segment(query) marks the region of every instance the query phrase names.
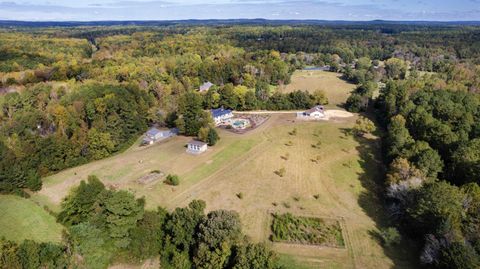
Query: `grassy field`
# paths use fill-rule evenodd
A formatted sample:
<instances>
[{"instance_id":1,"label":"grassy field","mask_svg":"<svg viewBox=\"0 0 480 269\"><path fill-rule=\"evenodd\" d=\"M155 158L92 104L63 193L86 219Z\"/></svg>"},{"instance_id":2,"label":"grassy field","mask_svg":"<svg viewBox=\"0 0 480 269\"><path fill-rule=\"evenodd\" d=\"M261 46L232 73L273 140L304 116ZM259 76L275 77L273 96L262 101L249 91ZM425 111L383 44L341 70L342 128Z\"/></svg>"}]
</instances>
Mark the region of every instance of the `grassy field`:
<instances>
[{"instance_id":1,"label":"grassy field","mask_svg":"<svg viewBox=\"0 0 480 269\"><path fill-rule=\"evenodd\" d=\"M413 268L410 254L405 247L384 249L373 234L384 224L385 218L377 195L383 168L380 159L379 138L372 136L360 139L347 133L355 123L356 117L317 122L296 122L294 114L274 114L267 122L251 132L241 135L220 130L221 141L206 153L198 156L186 154L184 146L189 139L184 137L177 137L165 142L142 148L137 145L123 153L106 159L70 169L44 179L44 188L31 198L55 210L70 189L91 174L97 175L108 186L130 190L138 196L145 196L148 208L162 206L170 209L186 206L193 199L206 200L208 210L223 209L236 210L240 214L244 232L255 242L269 241L272 212L289 213L297 215L340 219L346 248L307 246L270 242L288 268ZM312 90L323 86L333 104L343 103L353 86L339 79L337 74L318 71L309 71L312 75L295 72L291 85L306 85L302 89ZM159 181L145 185L137 184L137 179L153 171L158 169L166 174L176 174L180 176L180 186L168 186ZM274 172L285 168L285 174L282 178ZM290 134L294 127L298 130L295 136ZM303 79L303 74L313 77Z\"/></svg>"},{"instance_id":2,"label":"grassy field","mask_svg":"<svg viewBox=\"0 0 480 269\"><path fill-rule=\"evenodd\" d=\"M356 86L341 79L340 80L341 74L337 73L316 70L312 71L306 71L298 70L293 73L291 83L287 85L279 87L279 91L285 93L291 92L297 90L306 90L310 92L317 90L322 90L326 93L330 107L339 105L345 102L349 95L349 94Z\"/></svg>"},{"instance_id":3,"label":"grassy field","mask_svg":"<svg viewBox=\"0 0 480 269\"><path fill-rule=\"evenodd\" d=\"M62 226L56 222L55 218L49 214L43 209L30 200L21 198L16 196L6 195L0 195L0 237L19 242L25 239L29 239L41 242L59 242L61 239Z\"/></svg>"},{"instance_id":4,"label":"grassy field","mask_svg":"<svg viewBox=\"0 0 480 269\"><path fill-rule=\"evenodd\" d=\"M193 186L189 191L172 197L175 206L186 206L191 199L204 199L209 210L224 208L240 212L244 231L255 241L266 241L269 236L271 220L268 212L284 211L302 215L312 215L320 217L334 217L344 219L345 225L347 250L302 246L294 246L287 244L274 244L274 249L281 253L289 254L325 268L388 268L404 264L406 268L411 268L410 263L402 258L406 253L389 253L392 257L387 256L382 247L370 234L378 229L377 221L383 217L379 200L375 193L375 181L380 176L381 168L380 163L376 158L379 151L377 138L373 138L358 142L354 137L345 134L345 130L352 127L355 119L350 119L343 122L313 122L293 123L293 116L285 115L277 115L270 120L275 121L265 134L267 141L261 145L261 149L251 153L247 159L234 163L222 173L214 176L200 185ZM286 173L285 177L280 177L273 172L285 167ZM297 135L293 136L289 134L294 125L297 129ZM320 148L312 148L319 140L322 141ZM316 163L311 160L320 156L320 160ZM292 141L294 146L286 146L288 141ZM238 193L244 194L242 199L237 198ZM289 152L288 160L281 159ZM313 197L318 194L318 199Z\"/></svg>"},{"instance_id":5,"label":"grassy field","mask_svg":"<svg viewBox=\"0 0 480 269\"><path fill-rule=\"evenodd\" d=\"M124 153L102 160L66 170L52 176L43 179L44 185L40 192L32 196L33 200L40 204L45 205L54 211L58 211L60 203L72 187L78 185L81 180L85 180L90 175L97 175L108 187L115 188L128 189L137 195L147 197L147 208L155 208L159 205L164 205L169 202L169 198L176 193L180 193L199 181L206 178L220 170L230 162L243 155L261 141L261 137L250 136L240 140L235 135L225 131L221 133L222 138L215 147L210 147L206 153L198 156L185 153L185 146L189 139L185 137L176 137L164 142L145 147L139 147L139 141ZM175 187L164 184L159 180L150 184L142 185L136 181L141 177L148 174L154 170L159 170L165 174L175 174L180 176L180 185Z\"/></svg>"}]
</instances>

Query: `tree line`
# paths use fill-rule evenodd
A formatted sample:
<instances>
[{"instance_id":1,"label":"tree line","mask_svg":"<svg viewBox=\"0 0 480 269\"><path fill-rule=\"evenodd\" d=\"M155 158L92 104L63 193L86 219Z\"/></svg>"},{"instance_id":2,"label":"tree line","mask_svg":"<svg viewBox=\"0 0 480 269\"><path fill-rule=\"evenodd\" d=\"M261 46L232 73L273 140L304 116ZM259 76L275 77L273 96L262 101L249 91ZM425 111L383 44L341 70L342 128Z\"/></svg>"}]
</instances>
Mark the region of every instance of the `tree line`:
<instances>
[{"instance_id":1,"label":"tree line","mask_svg":"<svg viewBox=\"0 0 480 269\"><path fill-rule=\"evenodd\" d=\"M62 244L38 243L27 240L19 244L2 239L0 241L0 268L16 269L59 268L83 267L88 268L106 268L114 262L140 262L148 258L160 258L162 268L188 269L193 268L232 268L236 269L251 268L279 268L277 256L265 245L250 242L242 233L239 215L236 211L218 210L205 213L205 201L193 200L186 208L177 208L171 213L162 208L152 211L146 210L144 198L136 199L129 191L108 189L94 176L90 176L87 181L82 181L65 199L57 216L57 220L68 228Z\"/></svg>"},{"instance_id":2,"label":"tree line","mask_svg":"<svg viewBox=\"0 0 480 269\"><path fill-rule=\"evenodd\" d=\"M439 89L427 83L424 79L411 78L406 80L389 81L382 91L376 105L382 116L380 120L387 129L384 141L384 152L389 169L386 176L386 195L388 206L392 219L406 235L416 239L421 246L420 261L427 266L434 268L477 268L480 264L480 189L479 185L480 181L480 120L480 100L477 93Z\"/></svg>"},{"instance_id":3,"label":"tree line","mask_svg":"<svg viewBox=\"0 0 480 269\"><path fill-rule=\"evenodd\" d=\"M149 108L153 105L153 99L145 92L140 90L135 86L104 85L96 83L81 86L69 93L64 87L54 87L48 84L41 83L22 93L11 93L2 97L0 118L3 122L0 126L0 192L21 192L22 187L38 191L41 187L41 177L63 169L106 157L127 147L135 140L141 132L145 131L152 113Z\"/></svg>"}]
</instances>

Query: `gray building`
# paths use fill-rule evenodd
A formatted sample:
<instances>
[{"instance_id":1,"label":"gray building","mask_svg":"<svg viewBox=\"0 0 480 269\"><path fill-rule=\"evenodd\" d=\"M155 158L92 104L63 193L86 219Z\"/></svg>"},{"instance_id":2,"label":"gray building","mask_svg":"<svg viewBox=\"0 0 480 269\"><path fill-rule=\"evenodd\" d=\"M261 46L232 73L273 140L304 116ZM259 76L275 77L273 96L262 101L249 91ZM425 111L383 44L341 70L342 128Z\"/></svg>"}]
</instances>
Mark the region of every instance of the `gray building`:
<instances>
[{"instance_id":1,"label":"gray building","mask_svg":"<svg viewBox=\"0 0 480 269\"><path fill-rule=\"evenodd\" d=\"M168 129L161 130L154 127L151 127L145 134L142 143L144 145L149 145L161 140L174 136L179 132L176 128Z\"/></svg>"}]
</instances>

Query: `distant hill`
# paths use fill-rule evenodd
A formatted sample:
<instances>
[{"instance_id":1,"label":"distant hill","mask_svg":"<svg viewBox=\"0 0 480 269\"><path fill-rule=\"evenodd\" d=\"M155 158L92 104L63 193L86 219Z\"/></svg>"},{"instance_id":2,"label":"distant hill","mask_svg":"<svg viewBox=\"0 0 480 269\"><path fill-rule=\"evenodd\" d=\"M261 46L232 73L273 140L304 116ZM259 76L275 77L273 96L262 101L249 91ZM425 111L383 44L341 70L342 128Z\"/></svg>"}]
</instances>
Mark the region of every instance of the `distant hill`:
<instances>
[{"instance_id":1,"label":"distant hill","mask_svg":"<svg viewBox=\"0 0 480 269\"><path fill-rule=\"evenodd\" d=\"M195 20L169 20L147 21L138 20L132 21L26 21L0 20L0 27L66 27L89 26L159 26L182 25L305 25L344 26L351 26L355 27L362 26L402 25L430 27L441 26L439 27L458 26L480 26L480 21L392 21L379 20L367 21L345 21L337 20L333 21L325 20L278 20L256 19L230 19L224 20L220 19L200 20Z\"/></svg>"}]
</instances>

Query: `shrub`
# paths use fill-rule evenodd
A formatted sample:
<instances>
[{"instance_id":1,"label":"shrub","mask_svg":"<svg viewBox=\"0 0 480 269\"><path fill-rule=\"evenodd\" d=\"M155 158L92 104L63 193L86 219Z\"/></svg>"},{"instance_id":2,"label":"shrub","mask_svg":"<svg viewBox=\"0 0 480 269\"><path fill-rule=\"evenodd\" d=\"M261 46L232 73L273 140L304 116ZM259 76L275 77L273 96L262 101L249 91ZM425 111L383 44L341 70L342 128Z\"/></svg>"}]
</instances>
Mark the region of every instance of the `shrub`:
<instances>
[{"instance_id":1,"label":"shrub","mask_svg":"<svg viewBox=\"0 0 480 269\"><path fill-rule=\"evenodd\" d=\"M345 105L346 109L351 112L356 113L367 110L366 109L366 105L368 98L369 97L365 97L357 93L352 93L348 98Z\"/></svg>"},{"instance_id":2,"label":"shrub","mask_svg":"<svg viewBox=\"0 0 480 269\"><path fill-rule=\"evenodd\" d=\"M197 136L200 141L205 142L207 143L208 137L209 128L207 127L201 127L198 132Z\"/></svg>"},{"instance_id":3,"label":"shrub","mask_svg":"<svg viewBox=\"0 0 480 269\"><path fill-rule=\"evenodd\" d=\"M244 196L242 192L238 193L236 195L239 199L243 199L243 195Z\"/></svg>"},{"instance_id":4,"label":"shrub","mask_svg":"<svg viewBox=\"0 0 480 269\"><path fill-rule=\"evenodd\" d=\"M310 145L313 147L311 148L317 148L317 149L321 147L322 143L323 142L319 141L315 144Z\"/></svg>"},{"instance_id":5,"label":"shrub","mask_svg":"<svg viewBox=\"0 0 480 269\"><path fill-rule=\"evenodd\" d=\"M401 239L401 236L397 229L393 227L389 227L380 230L380 236L382 240L382 243L386 246L394 245L399 243Z\"/></svg>"},{"instance_id":6,"label":"shrub","mask_svg":"<svg viewBox=\"0 0 480 269\"><path fill-rule=\"evenodd\" d=\"M282 167L283 168L278 169L280 170L275 171L275 175L276 174L281 177L284 177L286 173L286 169Z\"/></svg>"},{"instance_id":7,"label":"shrub","mask_svg":"<svg viewBox=\"0 0 480 269\"><path fill-rule=\"evenodd\" d=\"M214 146L220 138L217 132L214 128L210 127L208 130L207 137L206 143L207 142L209 146Z\"/></svg>"},{"instance_id":8,"label":"shrub","mask_svg":"<svg viewBox=\"0 0 480 269\"><path fill-rule=\"evenodd\" d=\"M354 135L355 134L359 136L363 136L365 134L373 132L375 130L375 126L373 122L367 118L363 117L359 117L356 121L355 125L353 128Z\"/></svg>"},{"instance_id":9,"label":"shrub","mask_svg":"<svg viewBox=\"0 0 480 269\"><path fill-rule=\"evenodd\" d=\"M315 194L314 196L313 194L314 199L318 200L320 196L319 194Z\"/></svg>"},{"instance_id":10,"label":"shrub","mask_svg":"<svg viewBox=\"0 0 480 269\"><path fill-rule=\"evenodd\" d=\"M164 182L167 184L175 186L179 185L180 181L179 183L179 177L177 175L173 175L169 174Z\"/></svg>"},{"instance_id":11,"label":"shrub","mask_svg":"<svg viewBox=\"0 0 480 269\"><path fill-rule=\"evenodd\" d=\"M318 137L320 137L322 134L322 130L316 130L315 132L314 130L313 136Z\"/></svg>"}]
</instances>

